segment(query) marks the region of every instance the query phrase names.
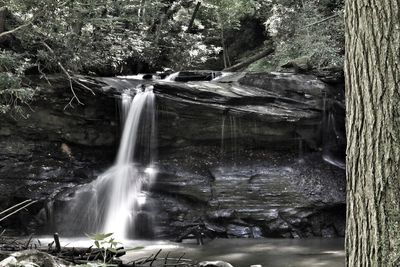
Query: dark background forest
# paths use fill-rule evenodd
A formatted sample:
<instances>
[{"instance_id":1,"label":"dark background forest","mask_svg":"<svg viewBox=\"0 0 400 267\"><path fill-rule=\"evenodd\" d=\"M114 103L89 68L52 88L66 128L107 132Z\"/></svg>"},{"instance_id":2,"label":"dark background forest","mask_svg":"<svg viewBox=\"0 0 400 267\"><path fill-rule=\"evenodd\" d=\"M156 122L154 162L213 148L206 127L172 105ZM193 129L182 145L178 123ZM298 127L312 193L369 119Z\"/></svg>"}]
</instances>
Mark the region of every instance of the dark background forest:
<instances>
[{"instance_id":1,"label":"dark background forest","mask_svg":"<svg viewBox=\"0 0 400 267\"><path fill-rule=\"evenodd\" d=\"M202 1L184 0L173 1L169 0L128 0L124 1L106 0L29 0L25 1L13 0L2 0L0 4L0 113L11 111L19 113L35 94L35 86L31 86L28 77L32 75L40 75L44 80L48 74L61 73L67 76L78 74L97 76L112 76L161 71L167 68L176 71L187 69L204 69L219 70L226 69L252 71L290 71L315 74L336 81L342 79L344 47L343 12L343 0L304 0L300 1L286 0L206 0Z\"/></svg>"}]
</instances>

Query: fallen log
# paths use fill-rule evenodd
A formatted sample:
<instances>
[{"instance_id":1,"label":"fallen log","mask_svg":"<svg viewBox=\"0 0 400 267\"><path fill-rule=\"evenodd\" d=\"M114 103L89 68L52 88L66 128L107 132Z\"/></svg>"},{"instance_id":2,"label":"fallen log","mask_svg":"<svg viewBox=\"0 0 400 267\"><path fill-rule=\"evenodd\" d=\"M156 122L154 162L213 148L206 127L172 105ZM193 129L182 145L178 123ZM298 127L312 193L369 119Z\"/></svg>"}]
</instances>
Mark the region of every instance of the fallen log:
<instances>
[{"instance_id":1,"label":"fallen log","mask_svg":"<svg viewBox=\"0 0 400 267\"><path fill-rule=\"evenodd\" d=\"M54 236L54 241L48 245L42 245L39 240L32 242L32 236L29 237L28 242L25 238L21 240L9 237L7 239L3 236L0 241L0 252L4 253L5 257L18 255L14 253L32 253L39 256L53 259L55 261L68 262L74 264L104 263L108 266L133 267L146 267L150 266L157 267L192 267L197 266L193 260L184 258L185 254L175 257L168 253L162 255L162 250L161 249L156 253L149 256L137 259L127 263L118 258L124 255L131 249L125 249L122 247L117 248L116 251L107 250L107 253L104 253L104 248L95 248L91 246L87 248L66 247L58 246L57 243L60 243L59 237L56 233ZM138 248L132 248L133 251ZM2 246L6 243L6 247ZM102 258L106 255L106 259Z\"/></svg>"},{"instance_id":2,"label":"fallen log","mask_svg":"<svg viewBox=\"0 0 400 267\"><path fill-rule=\"evenodd\" d=\"M269 47L254 55L241 62L234 65L230 67L224 69L223 71L229 72L233 72L241 70L258 60L263 58L271 54L276 50L274 48L271 44Z\"/></svg>"}]
</instances>

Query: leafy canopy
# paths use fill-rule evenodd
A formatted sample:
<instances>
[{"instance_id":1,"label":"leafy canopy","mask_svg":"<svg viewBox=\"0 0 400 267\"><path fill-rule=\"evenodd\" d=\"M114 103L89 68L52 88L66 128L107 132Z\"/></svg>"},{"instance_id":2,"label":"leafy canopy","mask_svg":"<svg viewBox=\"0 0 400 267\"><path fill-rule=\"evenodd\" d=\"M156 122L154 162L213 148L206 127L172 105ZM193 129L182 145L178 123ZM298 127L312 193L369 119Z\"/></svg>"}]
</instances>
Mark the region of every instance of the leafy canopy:
<instances>
[{"instance_id":1,"label":"leafy canopy","mask_svg":"<svg viewBox=\"0 0 400 267\"><path fill-rule=\"evenodd\" d=\"M251 16L265 22L266 29L276 48L275 54L269 58L261 60L269 64L259 64L253 69L262 71L275 69L291 60L305 58L308 63L317 68L332 66L342 67L344 41L342 18L342 0L197 0L6 0L0 0L0 20L2 10L7 10L7 16L0 23L0 31L14 31L6 36L0 37L0 114L14 109L19 110L21 106L27 105L34 95L36 88L30 88L26 82L26 73L35 70L43 75L50 73L59 72L69 75L76 73L94 75L109 75L128 74L138 70L140 65L149 71L168 67L177 70L202 67L208 60L219 58L222 50L226 66L231 60L227 52L230 44L225 42L225 34L239 28L246 17ZM193 14L198 1L202 2L198 14ZM189 22L194 17L193 30L188 31ZM333 18L321 23L314 23L332 15Z\"/></svg>"}]
</instances>

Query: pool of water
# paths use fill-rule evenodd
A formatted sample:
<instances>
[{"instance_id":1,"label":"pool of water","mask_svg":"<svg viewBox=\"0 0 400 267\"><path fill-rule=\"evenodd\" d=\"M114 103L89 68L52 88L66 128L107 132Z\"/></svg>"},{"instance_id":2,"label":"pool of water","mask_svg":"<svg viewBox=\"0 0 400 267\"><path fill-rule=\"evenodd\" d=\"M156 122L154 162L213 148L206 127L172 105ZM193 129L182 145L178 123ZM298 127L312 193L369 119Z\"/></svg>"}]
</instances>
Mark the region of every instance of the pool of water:
<instances>
[{"instance_id":1,"label":"pool of water","mask_svg":"<svg viewBox=\"0 0 400 267\"><path fill-rule=\"evenodd\" d=\"M144 248L128 252L122 258L125 263L139 258L146 257L156 253L162 248L160 257L165 256L168 252L170 257L179 257L185 252L185 257L197 261L209 261L220 260L229 262L236 267L248 267L252 265L261 265L264 267L316 267L320 266L329 267L345 267L344 239L336 239L217 239L207 242L202 246L198 246L195 242L185 243L177 243L166 241L148 241L132 240L124 241L123 245L130 248L140 246ZM86 238L61 238L61 246L88 247L94 243ZM52 242L52 238L40 238L42 244Z\"/></svg>"},{"instance_id":2,"label":"pool of water","mask_svg":"<svg viewBox=\"0 0 400 267\"><path fill-rule=\"evenodd\" d=\"M316 266L337 267L341 267L345 266L344 239L297 239L299 240L287 239L217 239L200 246L193 244L181 244L163 250L164 254L169 253L178 257L184 252L186 257L198 261L208 260L212 261L217 260L227 261L236 267L244 267L254 265L261 265L265 267L312 267ZM137 258L156 253L158 248L145 247L144 250L132 251L122 258L128 261Z\"/></svg>"}]
</instances>

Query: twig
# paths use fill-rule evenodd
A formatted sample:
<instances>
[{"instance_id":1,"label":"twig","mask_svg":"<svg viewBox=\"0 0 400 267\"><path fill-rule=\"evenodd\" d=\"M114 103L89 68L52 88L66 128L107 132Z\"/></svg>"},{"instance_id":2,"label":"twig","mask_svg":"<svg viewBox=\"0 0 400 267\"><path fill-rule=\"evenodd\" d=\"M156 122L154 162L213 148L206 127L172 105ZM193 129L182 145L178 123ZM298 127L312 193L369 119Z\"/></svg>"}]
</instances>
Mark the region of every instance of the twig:
<instances>
[{"instance_id":1,"label":"twig","mask_svg":"<svg viewBox=\"0 0 400 267\"><path fill-rule=\"evenodd\" d=\"M69 79L70 89L73 95L73 96L69 102L64 108L64 110L69 106L73 107L72 104L73 101L75 98L79 105L84 105L80 100L76 94L72 83L73 79L69 73L64 67L61 63L62 62L57 61L57 64L67 77ZM43 42L42 43L47 50L49 50L55 57L55 53L54 51L47 43Z\"/></svg>"},{"instance_id":2,"label":"twig","mask_svg":"<svg viewBox=\"0 0 400 267\"><path fill-rule=\"evenodd\" d=\"M88 253L88 255L86 259L88 262L90 258L92 256L92 250L90 248L89 251L87 253ZM91 248L91 247L90 247Z\"/></svg>"},{"instance_id":3,"label":"twig","mask_svg":"<svg viewBox=\"0 0 400 267\"><path fill-rule=\"evenodd\" d=\"M162 249L160 249L156 254L150 264L151 267L152 265L157 258L157 256L161 253Z\"/></svg>"},{"instance_id":4,"label":"twig","mask_svg":"<svg viewBox=\"0 0 400 267\"><path fill-rule=\"evenodd\" d=\"M37 202L38 201L33 201L29 203L13 212L9 214L2 218L0 218L0 222L15 214L24 209Z\"/></svg>"},{"instance_id":5,"label":"twig","mask_svg":"<svg viewBox=\"0 0 400 267\"><path fill-rule=\"evenodd\" d=\"M145 259L141 261L140 264L142 264L150 260L153 256L153 255L152 253L149 257L145 258L142 259Z\"/></svg>"},{"instance_id":6,"label":"twig","mask_svg":"<svg viewBox=\"0 0 400 267\"><path fill-rule=\"evenodd\" d=\"M28 249L28 248L33 236L33 235L32 233L29 237L29 238L24 247L26 248L24 249Z\"/></svg>"},{"instance_id":7,"label":"twig","mask_svg":"<svg viewBox=\"0 0 400 267\"><path fill-rule=\"evenodd\" d=\"M92 89L80 82L76 79L73 77L72 76L73 81L84 88L85 89L89 90L93 95L96 95Z\"/></svg>"},{"instance_id":8,"label":"twig","mask_svg":"<svg viewBox=\"0 0 400 267\"><path fill-rule=\"evenodd\" d=\"M55 245L56 250L55 250L57 253L61 251L61 247L58 233L54 233L54 237Z\"/></svg>"},{"instance_id":9,"label":"twig","mask_svg":"<svg viewBox=\"0 0 400 267\"><path fill-rule=\"evenodd\" d=\"M54 239L52 242L48 244L48 251L50 251L54 243Z\"/></svg>"},{"instance_id":10,"label":"twig","mask_svg":"<svg viewBox=\"0 0 400 267\"><path fill-rule=\"evenodd\" d=\"M66 1L59 6L59 8L63 7L70 3L71 1L72 0L68 0Z\"/></svg>"},{"instance_id":11,"label":"twig","mask_svg":"<svg viewBox=\"0 0 400 267\"><path fill-rule=\"evenodd\" d=\"M165 258L164 265L166 265L168 261L168 259L170 252L168 252Z\"/></svg>"},{"instance_id":12,"label":"twig","mask_svg":"<svg viewBox=\"0 0 400 267\"><path fill-rule=\"evenodd\" d=\"M31 21L27 23L19 26L11 30L0 33L0 38L1 38L7 35L11 34L20 30L32 24L32 21Z\"/></svg>"},{"instance_id":13,"label":"twig","mask_svg":"<svg viewBox=\"0 0 400 267\"><path fill-rule=\"evenodd\" d=\"M185 253L183 253L180 257L177 262L178 265L181 260L185 255Z\"/></svg>"},{"instance_id":14,"label":"twig","mask_svg":"<svg viewBox=\"0 0 400 267\"><path fill-rule=\"evenodd\" d=\"M29 199L27 200L26 200L15 205L1 212L0 211L0 215L1 215L10 211L11 210L15 209L13 208L17 208L17 207L22 205L33 200Z\"/></svg>"},{"instance_id":15,"label":"twig","mask_svg":"<svg viewBox=\"0 0 400 267\"><path fill-rule=\"evenodd\" d=\"M330 16L318 21L307 25L300 29L304 29L318 24L322 23L331 19L339 16L339 14L335 14L331 16Z\"/></svg>"},{"instance_id":16,"label":"twig","mask_svg":"<svg viewBox=\"0 0 400 267\"><path fill-rule=\"evenodd\" d=\"M41 68L41 66L39 62L37 61L36 63L38 67L38 70L41 75L41 79L43 77L47 82L51 87L52 85L50 81L49 81L46 75Z\"/></svg>"},{"instance_id":17,"label":"twig","mask_svg":"<svg viewBox=\"0 0 400 267\"><path fill-rule=\"evenodd\" d=\"M164 267L169 267L169 266L173 267L178 266L188 266L188 264L186 263L175 263L171 264L165 264Z\"/></svg>"}]
</instances>

